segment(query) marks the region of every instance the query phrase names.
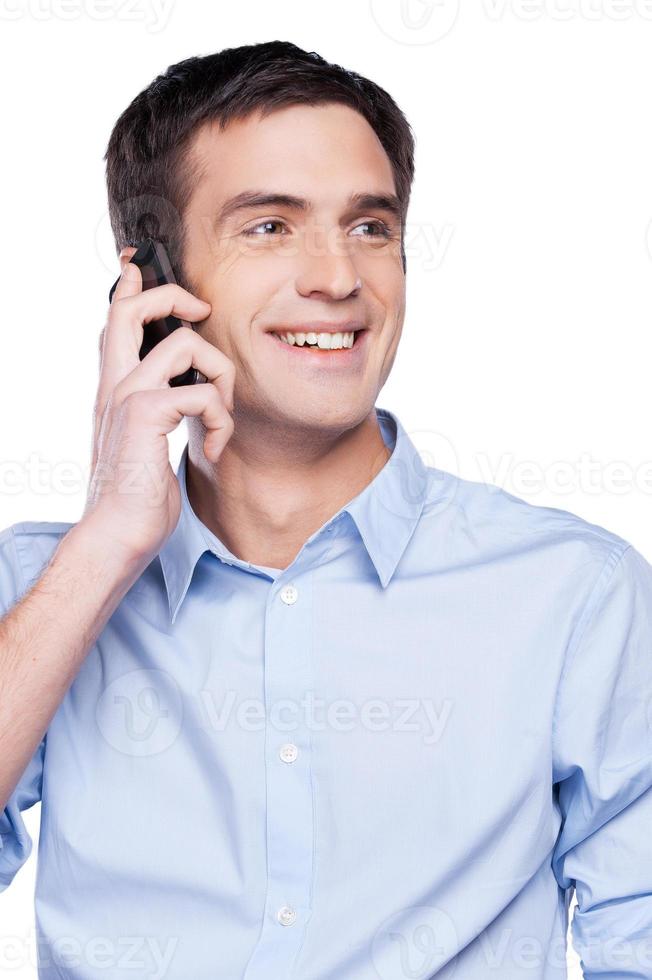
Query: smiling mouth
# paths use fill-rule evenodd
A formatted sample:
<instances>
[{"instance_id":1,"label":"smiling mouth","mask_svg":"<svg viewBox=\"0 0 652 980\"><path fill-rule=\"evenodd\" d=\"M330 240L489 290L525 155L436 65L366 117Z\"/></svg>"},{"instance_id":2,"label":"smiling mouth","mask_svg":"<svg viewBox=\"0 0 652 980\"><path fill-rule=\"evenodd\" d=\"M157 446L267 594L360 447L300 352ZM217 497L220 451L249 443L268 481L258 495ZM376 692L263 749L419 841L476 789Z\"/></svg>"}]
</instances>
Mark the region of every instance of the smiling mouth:
<instances>
[{"instance_id":1,"label":"smiling mouth","mask_svg":"<svg viewBox=\"0 0 652 980\"><path fill-rule=\"evenodd\" d=\"M355 344L359 336L364 332L364 328L346 332L316 332L310 331L306 332L294 331L279 332L269 331L279 342L291 347L319 352L349 351Z\"/></svg>"}]
</instances>

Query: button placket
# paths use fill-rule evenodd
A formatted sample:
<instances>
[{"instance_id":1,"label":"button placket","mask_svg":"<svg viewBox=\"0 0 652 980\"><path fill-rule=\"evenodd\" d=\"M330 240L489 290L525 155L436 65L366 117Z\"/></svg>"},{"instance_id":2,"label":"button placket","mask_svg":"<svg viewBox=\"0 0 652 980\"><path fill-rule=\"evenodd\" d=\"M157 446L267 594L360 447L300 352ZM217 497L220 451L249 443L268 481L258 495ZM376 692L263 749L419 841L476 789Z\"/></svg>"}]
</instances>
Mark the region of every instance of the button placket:
<instances>
[{"instance_id":1,"label":"button placket","mask_svg":"<svg viewBox=\"0 0 652 980\"><path fill-rule=\"evenodd\" d=\"M310 759L311 739L304 708L306 695L313 687L310 658L313 646L312 582L314 570L294 567L295 579L281 586L271 587L266 613L264 637L265 734L267 862L268 874L265 912L262 929L243 976L243 980L269 980L270 976L288 976L305 936L305 930L312 912L310 901L312 889L314 840L312 787ZM304 561L311 561L307 550Z\"/></svg>"}]
</instances>

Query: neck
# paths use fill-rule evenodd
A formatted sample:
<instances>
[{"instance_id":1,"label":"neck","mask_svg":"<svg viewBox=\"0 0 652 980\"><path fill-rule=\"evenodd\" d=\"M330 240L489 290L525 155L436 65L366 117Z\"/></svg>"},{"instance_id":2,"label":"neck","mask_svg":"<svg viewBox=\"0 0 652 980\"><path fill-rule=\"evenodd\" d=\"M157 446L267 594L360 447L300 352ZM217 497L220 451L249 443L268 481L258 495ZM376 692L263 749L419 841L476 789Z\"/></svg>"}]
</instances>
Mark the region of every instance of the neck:
<instances>
[{"instance_id":1,"label":"neck","mask_svg":"<svg viewBox=\"0 0 652 980\"><path fill-rule=\"evenodd\" d=\"M205 429L193 418L188 418L189 438L186 478L188 497L194 512L237 558L255 564L284 569L292 562L307 539L342 507L361 492L384 466L392 453L383 440L375 409L361 423L344 430L284 425L234 416L235 429L217 462L208 461L201 450Z\"/></svg>"}]
</instances>

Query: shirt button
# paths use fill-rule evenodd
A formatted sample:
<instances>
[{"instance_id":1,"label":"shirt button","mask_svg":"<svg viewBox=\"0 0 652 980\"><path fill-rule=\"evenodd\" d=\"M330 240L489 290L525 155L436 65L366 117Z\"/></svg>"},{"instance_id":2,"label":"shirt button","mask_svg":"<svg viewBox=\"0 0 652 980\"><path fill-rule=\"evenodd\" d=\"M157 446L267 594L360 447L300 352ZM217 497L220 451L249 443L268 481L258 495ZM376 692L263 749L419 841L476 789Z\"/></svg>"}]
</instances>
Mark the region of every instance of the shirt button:
<instances>
[{"instance_id":1,"label":"shirt button","mask_svg":"<svg viewBox=\"0 0 652 980\"><path fill-rule=\"evenodd\" d=\"M297 601L298 595L298 591L294 585L287 585L283 587L280 593L281 598L284 603L288 604L292 604Z\"/></svg>"},{"instance_id":2,"label":"shirt button","mask_svg":"<svg viewBox=\"0 0 652 980\"><path fill-rule=\"evenodd\" d=\"M287 926L293 924L296 918L296 911L292 908L288 906L284 906L279 909L277 916L278 920L282 925Z\"/></svg>"},{"instance_id":3,"label":"shirt button","mask_svg":"<svg viewBox=\"0 0 652 980\"><path fill-rule=\"evenodd\" d=\"M291 763L295 761L298 755L298 749L296 745L292 743L286 743L281 748L279 753L281 760L287 763Z\"/></svg>"}]
</instances>

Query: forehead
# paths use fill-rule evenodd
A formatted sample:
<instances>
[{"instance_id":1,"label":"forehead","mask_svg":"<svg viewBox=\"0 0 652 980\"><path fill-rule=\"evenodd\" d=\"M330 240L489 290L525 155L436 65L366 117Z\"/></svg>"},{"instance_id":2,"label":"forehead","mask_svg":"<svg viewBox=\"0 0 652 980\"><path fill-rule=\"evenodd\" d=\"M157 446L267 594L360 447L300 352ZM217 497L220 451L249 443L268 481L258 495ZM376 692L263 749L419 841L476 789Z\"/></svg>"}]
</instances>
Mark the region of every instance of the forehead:
<instances>
[{"instance_id":1,"label":"forehead","mask_svg":"<svg viewBox=\"0 0 652 980\"><path fill-rule=\"evenodd\" d=\"M396 191L391 163L374 130L362 115L347 105L333 103L319 106L290 106L275 110L265 117L258 111L242 119L231 121L223 131L214 121L204 124L195 137L191 153L201 175L194 192L194 204L224 200L244 189L253 187L285 192L307 197L316 201L348 197L350 193L371 190L392 193Z\"/></svg>"}]
</instances>

